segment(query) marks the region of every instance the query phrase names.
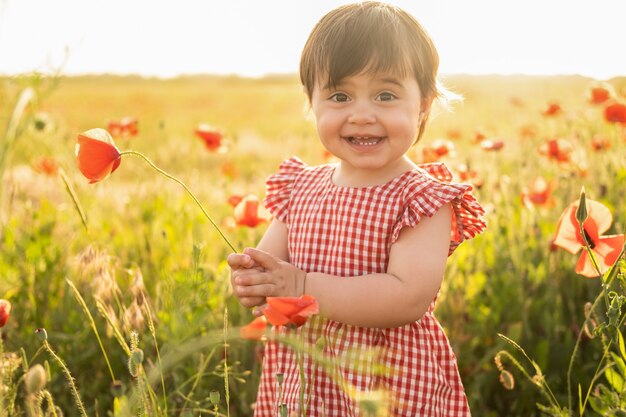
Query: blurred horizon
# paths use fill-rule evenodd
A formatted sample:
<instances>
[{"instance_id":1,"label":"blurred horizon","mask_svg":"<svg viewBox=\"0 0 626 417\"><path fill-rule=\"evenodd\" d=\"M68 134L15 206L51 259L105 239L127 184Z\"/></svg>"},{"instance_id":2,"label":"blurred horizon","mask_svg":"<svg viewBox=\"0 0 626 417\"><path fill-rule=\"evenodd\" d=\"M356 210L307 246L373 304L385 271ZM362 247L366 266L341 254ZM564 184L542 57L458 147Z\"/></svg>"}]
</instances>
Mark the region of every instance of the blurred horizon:
<instances>
[{"instance_id":1,"label":"blurred horizon","mask_svg":"<svg viewBox=\"0 0 626 417\"><path fill-rule=\"evenodd\" d=\"M63 75L132 75L161 78L206 75L258 78L266 76L289 76L297 73L300 52L311 29L324 14L336 7L351 2L343 0L268 0L263 2L243 0L195 2L191 0L124 1L114 0L103 3L96 0L0 0L0 76L10 76L35 72L51 75L60 69ZM626 37L626 27L621 20L626 13L626 2L619 0L598 0L593 7L581 0L530 0L526 2L502 2L495 0L420 2L408 0L389 1L415 16L431 35L440 53L440 75L504 75L559 76L578 75L598 80L605 80L626 75L626 54L617 52L615 46Z\"/></svg>"}]
</instances>

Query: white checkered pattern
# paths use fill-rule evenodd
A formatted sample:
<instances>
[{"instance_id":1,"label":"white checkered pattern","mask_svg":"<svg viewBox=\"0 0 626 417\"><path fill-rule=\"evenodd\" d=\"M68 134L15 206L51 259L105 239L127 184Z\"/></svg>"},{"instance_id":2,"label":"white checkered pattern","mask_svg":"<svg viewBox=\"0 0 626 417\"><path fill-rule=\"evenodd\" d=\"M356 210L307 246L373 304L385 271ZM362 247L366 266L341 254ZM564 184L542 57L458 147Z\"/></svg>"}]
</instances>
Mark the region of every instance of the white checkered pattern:
<instances>
[{"instance_id":1,"label":"white checkered pattern","mask_svg":"<svg viewBox=\"0 0 626 417\"><path fill-rule=\"evenodd\" d=\"M483 231L486 225L482 217L484 211L471 194L472 186L465 184L451 183L451 173L442 163L426 164L415 170L407 172L383 185L360 188L338 187L331 182L334 165L310 167L293 156L281 164L279 171L268 179L265 206L278 219L286 223L289 231L288 244L291 261L297 268L343 277L385 272L390 249L403 227L414 227L422 216L431 216L443 205L451 201L454 215L449 254L463 241ZM315 316L296 332L306 343L314 344L320 339L324 340L323 359L328 364L323 368L305 355L304 370L312 394L308 397L307 417L356 417L360 415L359 408L345 390L389 392L389 409L387 415L397 417L468 417L470 413L453 352L442 329L432 313L435 305L434 299L429 310L419 321L397 328L375 329L352 326ZM300 379L298 366L292 349L271 340L266 346L261 380L254 417L276 417L279 400L287 405L290 412L299 408ZM276 375L283 372L282 398L278 398ZM284 328L273 331L289 332Z\"/></svg>"}]
</instances>

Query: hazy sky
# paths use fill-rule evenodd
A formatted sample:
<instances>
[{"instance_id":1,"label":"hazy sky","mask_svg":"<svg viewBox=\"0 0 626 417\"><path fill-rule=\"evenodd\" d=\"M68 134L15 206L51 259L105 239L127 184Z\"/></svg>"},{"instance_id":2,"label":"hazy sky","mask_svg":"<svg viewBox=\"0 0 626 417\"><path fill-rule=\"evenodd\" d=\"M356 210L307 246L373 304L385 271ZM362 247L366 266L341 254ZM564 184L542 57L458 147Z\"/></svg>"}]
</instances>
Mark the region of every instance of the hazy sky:
<instances>
[{"instance_id":1,"label":"hazy sky","mask_svg":"<svg viewBox=\"0 0 626 417\"><path fill-rule=\"evenodd\" d=\"M300 51L315 22L330 9L349 1L331 0L73 0L0 0L0 74L53 70L62 66L65 74L98 73L133 73L166 77L192 73L237 74L253 77L269 73L296 73ZM396 0L391 2L411 12L429 31L439 49L442 73L477 73L580 74L602 79L626 74L626 0L531 0L519 1L497 0Z\"/></svg>"}]
</instances>

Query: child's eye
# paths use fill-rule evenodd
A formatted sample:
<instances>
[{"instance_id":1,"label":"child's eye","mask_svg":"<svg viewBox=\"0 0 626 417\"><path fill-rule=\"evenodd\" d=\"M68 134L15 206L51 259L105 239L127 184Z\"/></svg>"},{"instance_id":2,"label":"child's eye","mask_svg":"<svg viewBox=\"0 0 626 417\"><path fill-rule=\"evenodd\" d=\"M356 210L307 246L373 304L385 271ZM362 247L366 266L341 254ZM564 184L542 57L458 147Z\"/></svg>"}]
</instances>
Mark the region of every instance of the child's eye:
<instances>
[{"instance_id":1,"label":"child's eye","mask_svg":"<svg viewBox=\"0 0 626 417\"><path fill-rule=\"evenodd\" d=\"M376 98L376 100L381 101L391 101L395 99L396 97L395 95L389 92L381 92Z\"/></svg>"},{"instance_id":2,"label":"child's eye","mask_svg":"<svg viewBox=\"0 0 626 417\"><path fill-rule=\"evenodd\" d=\"M338 102L346 102L350 99L349 98L345 93L339 93L339 92L331 95L330 99L333 101Z\"/></svg>"}]
</instances>

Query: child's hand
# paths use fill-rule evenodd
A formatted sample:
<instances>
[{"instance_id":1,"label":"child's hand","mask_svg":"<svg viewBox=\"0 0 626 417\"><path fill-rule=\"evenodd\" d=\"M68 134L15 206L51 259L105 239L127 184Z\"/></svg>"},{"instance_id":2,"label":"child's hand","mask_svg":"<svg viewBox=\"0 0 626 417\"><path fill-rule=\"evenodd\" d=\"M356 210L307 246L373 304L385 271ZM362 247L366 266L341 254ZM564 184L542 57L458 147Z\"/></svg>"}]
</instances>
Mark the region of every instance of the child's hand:
<instances>
[{"instance_id":1,"label":"child's hand","mask_svg":"<svg viewBox=\"0 0 626 417\"><path fill-rule=\"evenodd\" d=\"M243 256L248 256L259 268L247 269L236 275L234 282L236 293L239 298L278 297L297 297L303 295L304 283L306 276L306 272L299 269L287 262L281 260L268 253L258 249L246 248Z\"/></svg>"},{"instance_id":2,"label":"child's hand","mask_svg":"<svg viewBox=\"0 0 626 417\"><path fill-rule=\"evenodd\" d=\"M252 258L245 254L233 253L228 256L227 261L231 269L231 284L241 304L248 308L258 306L265 303L265 297L243 297L236 291L238 287L234 284L240 275L250 273L247 271L262 272L263 268L256 264Z\"/></svg>"}]
</instances>

